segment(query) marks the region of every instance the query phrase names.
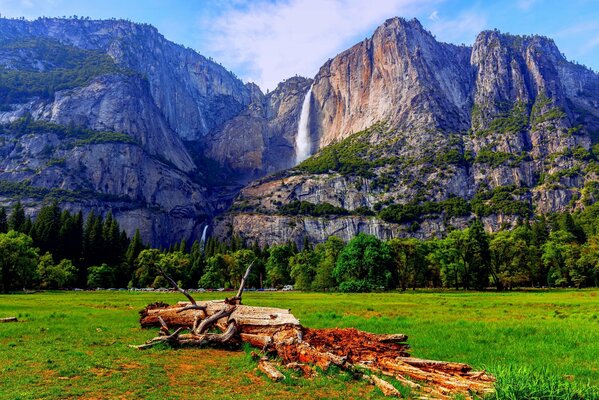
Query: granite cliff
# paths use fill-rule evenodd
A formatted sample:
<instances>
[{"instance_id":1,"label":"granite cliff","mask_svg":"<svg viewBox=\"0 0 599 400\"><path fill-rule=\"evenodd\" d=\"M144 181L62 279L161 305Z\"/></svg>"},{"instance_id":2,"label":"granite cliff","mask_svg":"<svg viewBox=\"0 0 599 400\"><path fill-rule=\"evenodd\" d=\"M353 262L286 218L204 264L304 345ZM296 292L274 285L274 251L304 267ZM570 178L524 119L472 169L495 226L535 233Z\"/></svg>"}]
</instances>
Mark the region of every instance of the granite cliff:
<instances>
[{"instance_id":1,"label":"granite cliff","mask_svg":"<svg viewBox=\"0 0 599 400\"><path fill-rule=\"evenodd\" d=\"M0 19L0 123L4 128L1 152L5 155L1 163L2 203L8 207L17 199L23 200L33 215L45 201L58 200L72 209L111 211L130 235L138 227L145 240L156 245L195 237L212 215L224 209L244 181L292 166L297 107L309 83L306 79L290 79L265 96L254 84L245 84L223 67L193 51L168 41L153 27L119 20L99 21L80 19L39 19L35 21ZM27 186L28 190L16 190L15 184Z\"/></svg>"},{"instance_id":2,"label":"granite cliff","mask_svg":"<svg viewBox=\"0 0 599 400\"><path fill-rule=\"evenodd\" d=\"M477 214L491 231L537 213L581 208L598 198L599 149L592 149L599 136L599 75L565 59L551 39L538 36L514 36L496 31L481 32L472 47L439 43L418 21L393 18L382 24L370 37L324 63L314 78L290 77L266 95L253 83L244 83L223 67L192 50L167 41L154 27L119 20L99 21L76 19L0 20L0 201L7 207L20 198L32 214L46 201L57 200L70 209L111 211L129 233L139 227L145 240L157 245L196 237L207 222L221 238L235 233L248 240L268 244L288 240L321 241L332 234L348 239L357 232L368 232L381 237L442 235L448 228L465 226ZM314 156L295 166L295 137L303 102L310 87L308 127Z\"/></svg>"},{"instance_id":3,"label":"granite cliff","mask_svg":"<svg viewBox=\"0 0 599 400\"><path fill-rule=\"evenodd\" d=\"M242 190L230 213L221 219L220 235L237 234L251 241L270 244L286 238L301 244L305 236L312 241L320 241L332 234L348 239L358 232L373 233L380 237L441 235L453 227L463 227L478 214L489 230L497 230L534 214L574 209L594 202L597 197L597 153L591 147L599 137L599 75L564 58L551 39L538 36L514 36L496 31L482 31L471 48L440 43L416 21L394 18L385 22L372 36L325 63L314 79L310 124L313 146L319 150L312 158L289 170L254 182Z\"/></svg>"}]
</instances>

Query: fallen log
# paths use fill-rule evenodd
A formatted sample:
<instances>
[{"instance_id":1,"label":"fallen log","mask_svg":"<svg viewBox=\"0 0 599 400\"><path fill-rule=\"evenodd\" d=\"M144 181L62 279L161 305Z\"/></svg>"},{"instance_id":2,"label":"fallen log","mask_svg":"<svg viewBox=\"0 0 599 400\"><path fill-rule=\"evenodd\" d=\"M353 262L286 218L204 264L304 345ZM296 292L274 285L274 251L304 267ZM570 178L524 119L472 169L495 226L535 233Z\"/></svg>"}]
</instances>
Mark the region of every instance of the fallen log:
<instances>
[{"instance_id":1,"label":"fallen log","mask_svg":"<svg viewBox=\"0 0 599 400\"><path fill-rule=\"evenodd\" d=\"M5 318L0 318L0 323L17 322L19 322L18 321L17 317L7 317Z\"/></svg>"},{"instance_id":2,"label":"fallen log","mask_svg":"<svg viewBox=\"0 0 599 400\"><path fill-rule=\"evenodd\" d=\"M144 349L163 343L173 346L220 346L238 345L245 342L262 350L266 356L279 358L283 364L304 372L305 376L312 376L313 370L308 366L313 365L325 370L332 365L366 378L388 395L395 396L399 394L392 385L376 376L381 375L392 377L424 398L445 399L459 394L467 399L492 393L495 379L484 371L474 372L467 364L422 359L411 357L406 334L374 334L351 328L341 329L312 329L301 326L299 320L287 309L241 305L244 279L236 297L215 301L197 301L187 292L179 288L173 280L167 277L173 286L191 301L170 305L154 302L141 311L140 325L145 328L160 327L160 335L134 348ZM266 357L258 362L258 368L273 380L280 380L285 377Z\"/></svg>"}]
</instances>

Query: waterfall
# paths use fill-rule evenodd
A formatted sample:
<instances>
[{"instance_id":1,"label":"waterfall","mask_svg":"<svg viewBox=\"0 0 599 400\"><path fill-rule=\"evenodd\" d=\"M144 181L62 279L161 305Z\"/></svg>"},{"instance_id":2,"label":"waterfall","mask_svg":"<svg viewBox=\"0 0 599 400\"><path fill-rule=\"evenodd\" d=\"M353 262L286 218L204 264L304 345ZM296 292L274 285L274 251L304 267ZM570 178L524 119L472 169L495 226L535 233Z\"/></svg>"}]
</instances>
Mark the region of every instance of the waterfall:
<instances>
[{"instance_id":1,"label":"waterfall","mask_svg":"<svg viewBox=\"0 0 599 400\"><path fill-rule=\"evenodd\" d=\"M204 227L203 232L200 241L200 249L202 253L204 252L206 241L207 230L209 226L208 224Z\"/></svg>"},{"instance_id":2,"label":"waterfall","mask_svg":"<svg viewBox=\"0 0 599 400\"><path fill-rule=\"evenodd\" d=\"M312 87L311 85L305 97L302 105L298 127L298 131L295 142L296 156L296 165L307 159L311 154L311 143L309 122Z\"/></svg>"}]
</instances>

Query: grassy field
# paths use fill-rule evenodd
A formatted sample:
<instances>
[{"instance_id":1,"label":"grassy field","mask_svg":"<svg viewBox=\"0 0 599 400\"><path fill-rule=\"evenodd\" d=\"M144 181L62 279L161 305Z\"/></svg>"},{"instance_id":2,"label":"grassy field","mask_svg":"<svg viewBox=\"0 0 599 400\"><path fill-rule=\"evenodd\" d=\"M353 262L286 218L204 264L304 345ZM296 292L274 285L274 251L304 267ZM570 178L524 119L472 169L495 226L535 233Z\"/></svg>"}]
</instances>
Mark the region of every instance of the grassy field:
<instances>
[{"instance_id":1,"label":"grassy field","mask_svg":"<svg viewBox=\"0 0 599 400\"><path fill-rule=\"evenodd\" d=\"M141 344L156 332L139 329L137 311L150 302L161 301L172 303L183 299L182 295L167 293L92 292L65 292L0 296L0 317L18 316L21 322L0 324L0 399L75 398L221 399L232 398L274 399L319 398L340 399L383 398L381 394L363 382L353 380L344 374L324 374L315 379L292 378L280 383L273 383L255 371L255 364L245 351L158 348L142 351L129 348L127 344ZM377 333L404 333L409 335L414 356L469 363L477 368L484 368L500 376L502 398L524 398L517 391L519 385L534 384L551 393L552 385L583 386L599 386L599 290L569 291L496 293L430 292L362 294L262 293L246 293L244 304L291 308L303 325L311 327L353 327ZM222 293L205 293L196 298L222 298ZM596 398L597 392L587 388L583 398ZM556 396L536 398L569 398Z\"/></svg>"}]
</instances>

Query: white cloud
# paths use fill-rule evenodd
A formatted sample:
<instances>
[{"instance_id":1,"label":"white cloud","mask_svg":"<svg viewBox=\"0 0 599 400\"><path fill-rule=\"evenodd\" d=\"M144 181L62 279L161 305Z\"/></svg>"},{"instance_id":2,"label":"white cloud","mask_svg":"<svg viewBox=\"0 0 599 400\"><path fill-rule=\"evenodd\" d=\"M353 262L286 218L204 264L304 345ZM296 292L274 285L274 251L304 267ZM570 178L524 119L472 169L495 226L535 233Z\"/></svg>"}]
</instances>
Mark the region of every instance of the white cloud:
<instances>
[{"instance_id":1,"label":"white cloud","mask_svg":"<svg viewBox=\"0 0 599 400\"><path fill-rule=\"evenodd\" d=\"M437 19L430 24L429 29L436 35L437 39L446 42L471 44L478 34L487 27L487 19L484 14L470 10L462 13L452 19L447 19L437 15Z\"/></svg>"},{"instance_id":2,"label":"white cloud","mask_svg":"<svg viewBox=\"0 0 599 400\"><path fill-rule=\"evenodd\" d=\"M374 3L361 0L289 0L271 2L261 1L255 2L237 2L236 7L231 7L211 21L201 21L208 34L202 52L207 51L233 71L239 71L243 78L258 83L263 89L275 87L278 82L296 74L312 77L325 60L332 57L356 41L372 34L373 29L387 19L394 16L411 16L431 5L439 3L444 0L380 0Z\"/></svg>"},{"instance_id":3,"label":"white cloud","mask_svg":"<svg viewBox=\"0 0 599 400\"><path fill-rule=\"evenodd\" d=\"M439 11L435 10L429 15L428 19L432 21L436 21L440 19L439 18L438 12Z\"/></svg>"},{"instance_id":4,"label":"white cloud","mask_svg":"<svg viewBox=\"0 0 599 400\"><path fill-rule=\"evenodd\" d=\"M523 10L528 10L534 6L535 4L539 2L539 0L518 0L517 3L518 8L519 8Z\"/></svg>"}]
</instances>

